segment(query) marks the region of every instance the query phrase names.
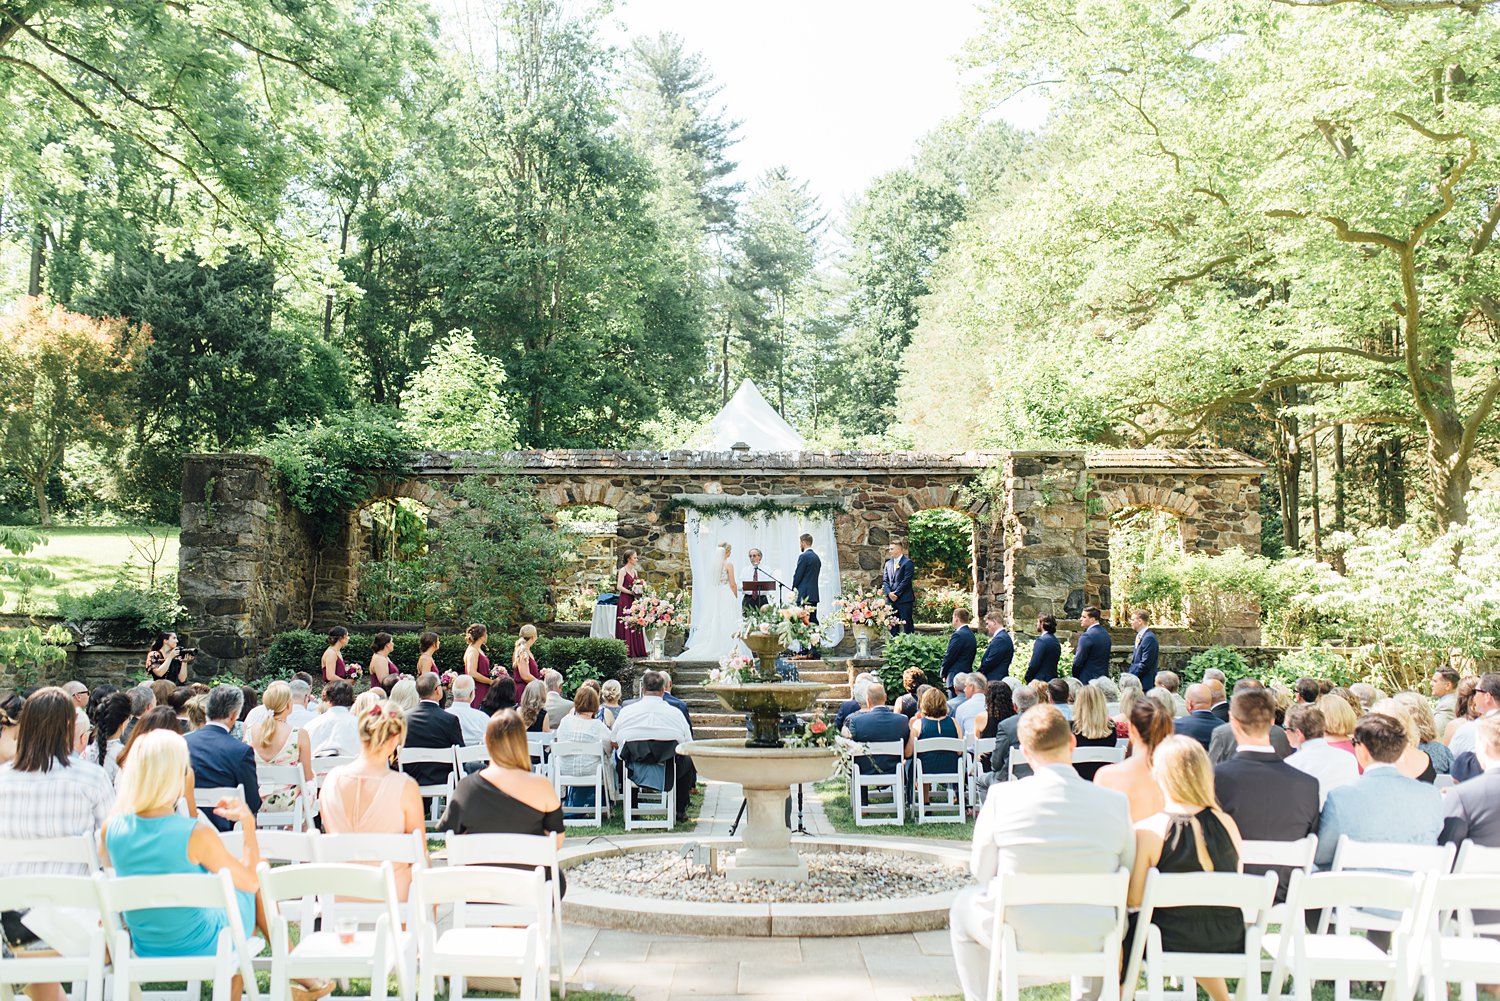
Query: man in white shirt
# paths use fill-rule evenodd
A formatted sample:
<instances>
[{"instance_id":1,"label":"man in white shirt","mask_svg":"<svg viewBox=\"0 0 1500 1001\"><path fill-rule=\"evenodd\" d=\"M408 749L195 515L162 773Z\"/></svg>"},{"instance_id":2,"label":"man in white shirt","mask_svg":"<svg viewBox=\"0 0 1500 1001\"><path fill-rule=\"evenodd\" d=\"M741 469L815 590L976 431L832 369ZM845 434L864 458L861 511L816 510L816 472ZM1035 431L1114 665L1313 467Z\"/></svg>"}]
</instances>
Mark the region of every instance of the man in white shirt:
<instances>
[{"instance_id":1,"label":"man in white shirt","mask_svg":"<svg viewBox=\"0 0 1500 1001\"><path fill-rule=\"evenodd\" d=\"M474 694L474 679L464 674L454 680L452 704L445 711L458 718L465 746L483 746L485 742L485 733L490 719L489 715L475 708L470 704Z\"/></svg>"},{"instance_id":2,"label":"man in white shirt","mask_svg":"<svg viewBox=\"0 0 1500 1001\"><path fill-rule=\"evenodd\" d=\"M621 750L620 758L629 771L632 781L644 788L665 789L666 767L675 770L672 785L675 793L676 821L686 821L686 811L696 777L691 758L683 755L659 756L650 747L625 749L627 744L647 741L679 744L692 741L691 725L680 711L662 698L667 684L661 672L647 671L641 680L641 698L621 708L611 732L612 743ZM634 753L643 749L650 752L639 757Z\"/></svg>"},{"instance_id":3,"label":"man in white shirt","mask_svg":"<svg viewBox=\"0 0 1500 1001\"><path fill-rule=\"evenodd\" d=\"M1325 739L1325 724L1322 712L1313 706L1297 703L1287 709L1284 720L1284 730L1295 752L1284 760L1287 764L1317 779L1319 787L1319 805L1321 809L1331 789L1351 784L1359 778L1358 763L1353 755L1342 749L1330 746Z\"/></svg>"},{"instance_id":4,"label":"man in white shirt","mask_svg":"<svg viewBox=\"0 0 1500 1001\"><path fill-rule=\"evenodd\" d=\"M1487 715L1500 709L1500 672L1488 672L1481 676L1472 698L1473 704L1479 711L1479 716ZM1457 730L1449 743L1449 748L1454 758L1475 749L1477 732L1477 719L1465 721Z\"/></svg>"},{"instance_id":5,"label":"man in white shirt","mask_svg":"<svg viewBox=\"0 0 1500 1001\"><path fill-rule=\"evenodd\" d=\"M965 699L954 711L955 720L964 734L969 734L976 717L985 710L984 689L987 683L985 676L976 672L966 676L964 687Z\"/></svg>"},{"instance_id":6,"label":"man in white shirt","mask_svg":"<svg viewBox=\"0 0 1500 1001\"><path fill-rule=\"evenodd\" d=\"M324 688L324 698L328 705L327 710L305 728L311 743L313 757L332 755L354 757L360 753L357 721L350 710L354 700L353 687L348 681L339 680L331 683Z\"/></svg>"},{"instance_id":7,"label":"man in white shirt","mask_svg":"<svg viewBox=\"0 0 1500 1001\"><path fill-rule=\"evenodd\" d=\"M543 672L542 678L547 691L544 710L548 723L549 730L555 730L561 721L573 708L573 703L562 695L563 675L554 669L548 669Z\"/></svg>"},{"instance_id":8,"label":"man in white shirt","mask_svg":"<svg viewBox=\"0 0 1500 1001\"><path fill-rule=\"evenodd\" d=\"M1104 874L1131 867L1136 845L1126 796L1080 778L1071 763L1076 737L1055 706L1036 706L1022 715L1018 730L1021 747L1037 773L1030 777L992 785L975 825L970 868L979 885L960 891L950 910L950 933L957 970L966 1000L984 999L994 910L991 881L1005 874ZM1096 951L1113 925L1113 912L1102 907L1064 905L1018 908L1007 914L1023 950Z\"/></svg>"}]
</instances>

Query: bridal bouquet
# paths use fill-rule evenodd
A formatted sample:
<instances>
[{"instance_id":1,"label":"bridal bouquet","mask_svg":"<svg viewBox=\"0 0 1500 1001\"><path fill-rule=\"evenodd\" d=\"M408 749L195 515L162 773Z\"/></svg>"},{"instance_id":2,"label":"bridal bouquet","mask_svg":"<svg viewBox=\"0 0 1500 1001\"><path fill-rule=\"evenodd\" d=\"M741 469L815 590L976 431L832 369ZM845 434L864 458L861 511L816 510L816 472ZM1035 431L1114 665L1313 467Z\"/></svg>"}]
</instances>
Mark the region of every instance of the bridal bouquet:
<instances>
[{"instance_id":1,"label":"bridal bouquet","mask_svg":"<svg viewBox=\"0 0 1500 1001\"><path fill-rule=\"evenodd\" d=\"M451 670L444 670L439 675L439 681L441 686L445 689L451 689L456 681L457 677L456 673Z\"/></svg>"},{"instance_id":2,"label":"bridal bouquet","mask_svg":"<svg viewBox=\"0 0 1500 1001\"><path fill-rule=\"evenodd\" d=\"M626 625L644 630L648 630L660 627L669 628L683 624L686 616L682 614L678 606L681 596L679 592L666 592L661 594L649 593L643 595L634 601L626 615Z\"/></svg>"},{"instance_id":3,"label":"bridal bouquet","mask_svg":"<svg viewBox=\"0 0 1500 1001\"><path fill-rule=\"evenodd\" d=\"M708 672L709 684L735 686L743 684L747 677L754 669L754 663L751 658L739 653L730 653L720 660L720 666Z\"/></svg>"},{"instance_id":4,"label":"bridal bouquet","mask_svg":"<svg viewBox=\"0 0 1500 1001\"><path fill-rule=\"evenodd\" d=\"M865 627L884 631L900 623L892 608L887 602L881 592L871 589L858 589L834 601L836 621L851 628Z\"/></svg>"}]
</instances>

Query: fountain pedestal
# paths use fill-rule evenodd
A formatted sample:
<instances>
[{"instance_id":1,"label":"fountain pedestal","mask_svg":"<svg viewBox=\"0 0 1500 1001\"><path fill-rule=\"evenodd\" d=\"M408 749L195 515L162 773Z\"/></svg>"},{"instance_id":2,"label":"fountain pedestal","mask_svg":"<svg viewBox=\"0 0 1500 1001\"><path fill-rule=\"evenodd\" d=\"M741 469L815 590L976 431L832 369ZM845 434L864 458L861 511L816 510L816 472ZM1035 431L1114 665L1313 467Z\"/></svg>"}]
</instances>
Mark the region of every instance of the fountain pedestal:
<instances>
[{"instance_id":1,"label":"fountain pedestal","mask_svg":"<svg viewBox=\"0 0 1500 1001\"><path fill-rule=\"evenodd\" d=\"M807 879L807 866L790 843L790 833L785 821L785 804L793 785L818 781L835 773L837 753L833 747L805 748L761 748L748 746L744 739L693 741L679 746L679 753L691 756L700 777L742 785L747 805L742 848L723 865L726 877L732 880L764 879L799 881ZM784 690L797 686L777 685Z\"/></svg>"}]
</instances>

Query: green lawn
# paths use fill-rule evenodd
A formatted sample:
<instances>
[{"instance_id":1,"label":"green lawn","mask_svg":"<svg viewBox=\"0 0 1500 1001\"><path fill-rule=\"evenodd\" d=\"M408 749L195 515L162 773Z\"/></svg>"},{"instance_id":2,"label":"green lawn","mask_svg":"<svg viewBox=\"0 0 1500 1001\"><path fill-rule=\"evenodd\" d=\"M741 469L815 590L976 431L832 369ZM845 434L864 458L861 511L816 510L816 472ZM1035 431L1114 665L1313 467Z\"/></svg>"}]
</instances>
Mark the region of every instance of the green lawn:
<instances>
[{"instance_id":1,"label":"green lawn","mask_svg":"<svg viewBox=\"0 0 1500 1001\"><path fill-rule=\"evenodd\" d=\"M856 827L844 779L837 778L818 783L815 787L829 821L839 833L866 835L880 835L962 841L972 841L974 825L972 819L962 823L916 823L914 811L908 810L906 823L901 825L889 824Z\"/></svg>"},{"instance_id":2,"label":"green lawn","mask_svg":"<svg viewBox=\"0 0 1500 1001\"><path fill-rule=\"evenodd\" d=\"M127 569L144 581L148 562L132 543L150 548L153 553L165 544L157 570L158 578L175 578L178 562L178 527L141 525L100 528L64 527L42 530L47 542L17 560L20 564L46 567L57 579L32 591L32 611L51 612L58 594L83 592L111 582ZM17 612L17 597L7 587L2 611ZM157 541L152 545L153 533Z\"/></svg>"}]
</instances>

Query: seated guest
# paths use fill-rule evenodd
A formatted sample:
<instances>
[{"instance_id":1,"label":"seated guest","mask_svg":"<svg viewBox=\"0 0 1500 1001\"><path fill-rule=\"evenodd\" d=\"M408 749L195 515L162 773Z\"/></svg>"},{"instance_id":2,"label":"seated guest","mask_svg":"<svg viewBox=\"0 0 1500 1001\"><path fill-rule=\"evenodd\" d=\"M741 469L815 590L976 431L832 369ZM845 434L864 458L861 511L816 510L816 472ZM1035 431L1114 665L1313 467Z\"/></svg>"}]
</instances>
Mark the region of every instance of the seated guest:
<instances>
[{"instance_id":1,"label":"seated guest","mask_svg":"<svg viewBox=\"0 0 1500 1001\"><path fill-rule=\"evenodd\" d=\"M462 743L466 746L482 746L490 715L479 709L475 709L471 704L474 693L474 683L472 678L467 675L457 676L453 684L453 698L451 704L445 711L458 720L463 739Z\"/></svg>"},{"instance_id":2,"label":"seated guest","mask_svg":"<svg viewBox=\"0 0 1500 1001\"><path fill-rule=\"evenodd\" d=\"M845 723L850 716L864 708L868 689L871 684L878 683L878 677L868 672L864 672L857 675L851 687L851 698L842 702L835 716L834 727L836 732L842 732ZM908 669L907 675L915 671L918 678L922 676L919 668ZM911 714L905 714L910 719L915 717L916 713L915 707Z\"/></svg>"},{"instance_id":3,"label":"seated guest","mask_svg":"<svg viewBox=\"0 0 1500 1001\"><path fill-rule=\"evenodd\" d=\"M1357 841L1405 844L1436 844L1443 824L1442 795L1432 786L1401 775L1394 766L1408 746L1407 733L1400 722L1388 716L1371 713L1357 722L1353 736L1355 754L1364 774L1354 783L1330 790L1322 810L1316 859L1317 867L1325 869L1332 865L1341 834Z\"/></svg>"},{"instance_id":4,"label":"seated guest","mask_svg":"<svg viewBox=\"0 0 1500 1001\"><path fill-rule=\"evenodd\" d=\"M1500 847L1500 716L1492 715L1480 719L1477 729L1475 753L1483 772L1449 789L1443 798L1445 819L1440 837L1440 843L1461 843L1467 839L1486 847Z\"/></svg>"},{"instance_id":5,"label":"seated guest","mask_svg":"<svg viewBox=\"0 0 1500 1001\"><path fill-rule=\"evenodd\" d=\"M677 709L688 722L690 730L692 725L691 712L685 702L672 694L672 679L669 672L662 670L660 673L664 682L663 701Z\"/></svg>"},{"instance_id":6,"label":"seated guest","mask_svg":"<svg viewBox=\"0 0 1500 1001\"><path fill-rule=\"evenodd\" d=\"M1168 694L1173 706L1173 715L1174 719L1187 715L1189 711L1184 698L1178 694L1181 686L1179 677L1175 672L1158 670L1155 686L1161 688ZM1148 693L1153 689L1146 689Z\"/></svg>"},{"instance_id":7,"label":"seated guest","mask_svg":"<svg viewBox=\"0 0 1500 1001\"><path fill-rule=\"evenodd\" d=\"M632 781L647 788L662 789L666 788L666 767L675 768L673 783L676 800L676 817L679 823L685 821L692 787L696 780L690 756L656 753L692 739L691 729L685 717L662 698L666 683L660 671L647 671L641 679L641 697L622 708L611 731L613 745L621 752L620 757L631 770ZM637 750L641 755L634 764L631 759L637 757Z\"/></svg>"},{"instance_id":8,"label":"seated guest","mask_svg":"<svg viewBox=\"0 0 1500 1001\"><path fill-rule=\"evenodd\" d=\"M564 841L564 824L561 805L551 781L532 772L526 727L516 710L502 710L493 717L487 727L485 743L491 762L480 771L469 775L460 780L439 823L439 829L452 834L518 834L553 837L559 848ZM566 892L564 881L559 887L559 892Z\"/></svg>"},{"instance_id":9,"label":"seated guest","mask_svg":"<svg viewBox=\"0 0 1500 1001\"><path fill-rule=\"evenodd\" d=\"M1472 675L1461 678L1454 694L1454 716L1440 732L1440 739L1451 747L1451 740L1464 724L1478 717L1479 713L1473 703L1473 697L1478 685L1478 677Z\"/></svg>"},{"instance_id":10,"label":"seated guest","mask_svg":"<svg viewBox=\"0 0 1500 1001\"><path fill-rule=\"evenodd\" d=\"M1435 782L1437 772L1431 758L1419 748L1419 733L1408 709L1404 704L1394 699L1378 699L1373 704L1373 711L1390 717L1401 723L1409 744L1395 763L1396 769L1407 777L1431 784Z\"/></svg>"},{"instance_id":11,"label":"seated guest","mask_svg":"<svg viewBox=\"0 0 1500 1001\"><path fill-rule=\"evenodd\" d=\"M548 669L543 672L543 681L546 691L544 709L547 719L547 730L555 730L559 722L573 710L573 703L562 695L563 678L561 673L552 669Z\"/></svg>"},{"instance_id":12,"label":"seated guest","mask_svg":"<svg viewBox=\"0 0 1500 1001\"><path fill-rule=\"evenodd\" d=\"M336 681L325 686L322 700L327 708L313 721L307 725L306 730L314 756L331 756L354 757L360 753L360 741L357 721L350 708L354 701L353 685L346 681Z\"/></svg>"},{"instance_id":13,"label":"seated guest","mask_svg":"<svg viewBox=\"0 0 1500 1001\"><path fill-rule=\"evenodd\" d=\"M1432 696L1434 703L1431 707L1435 732L1441 737L1447 725L1457 717L1457 691L1460 680L1460 673L1452 667L1445 666L1435 669L1430 683Z\"/></svg>"},{"instance_id":14,"label":"seated guest","mask_svg":"<svg viewBox=\"0 0 1500 1001\"><path fill-rule=\"evenodd\" d=\"M620 711L623 691L619 681L615 679L610 679L605 681L601 687L601 695L602 703L600 712L602 721L607 726L612 727Z\"/></svg>"},{"instance_id":15,"label":"seated guest","mask_svg":"<svg viewBox=\"0 0 1500 1001\"><path fill-rule=\"evenodd\" d=\"M1427 755L1437 774L1449 774L1453 760L1451 750L1437 739L1438 732L1431 704L1417 692L1407 691L1395 695L1395 700L1405 707L1418 735L1418 748Z\"/></svg>"},{"instance_id":16,"label":"seated guest","mask_svg":"<svg viewBox=\"0 0 1500 1001\"><path fill-rule=\"evenodd\" d=\"M95 707L91 719L93 727L93 740L87 755L89 761L105 769L112 782L116 781L119 769L118 758L123 748L122 736L131 718L132 703L129 695L118 691L105 696Z\"/></svg>"},{"instance_id":17,"label":"seated guest","mask_svg":"<svg viewBox=\"0 0 1500 1001\"><path fill-rule=\"evenodd\" d=\"M374 704L354 720L361 753L355 762L334 768L327 773L318 797L320 814L325 834L358 833L404 834L425 830L425 814L417 782L410 776L390 768L389 764L406 736L406 719L399 709L386 700ZM411 881L410 865L402 863L394 866L397 889L401 899L406 899Z\"/></svg>"},{"instance_id":18,"label":"seated guest","mask_svg":"<svg viewBox=\"0 0 1500 1001\"><path fill-rule=\"evenodd\" d=\"M1322 712L1313 705L1300 702L1288 709L1285 719L1285 728L1290 742L1295 749L1293 754L1285 760L1287 764L1314 777L1318 781L1320 810L1330 789L1353 783L1359 776L1358 765L1353 755L1329 745L1324 736L1324 724Z\"/></svg>"},{"instance_id":19,"label":"seated guest","mask_svg":"<svg viewBox=\"0 0 1500 1001\"><path fill-rule=\"evenodd\" d=\"M182 686L174 689L169 696L166 704L172 708L177 719L179 733L186 734L191 728L191 722L188 716L187 704L197 695L193 688L186 686Z\"/></svg>"},{"instance_id":20,"label":"seated guest","mask_svg":"<svg viewBox=\"0 0 1500 1001\"><path fill-rule=\"evenodd\" d=\"M121 737L122 741L127 740L140 718L156 706L155 696L150 686L142 684L130 690L128 694L131 700L131 717Z\"/></svg>"},{"instance_id":21,"label":"seated guest","mask_svg":"<svg viewBox=\"0 0 1500 1001\"><path fill-rule=\"evenodd\" d=\"M287 682L275 681L267 687L262 697L262 706L267 712L248 735L257 764L280 766L299 765L305 781L312 782L311 748L305 733L293 727L290 722L292 708L291 687ZM278 813L298 809L301 790L295 785L261 785L260 792L264 809Z\"/></svg>"},{"instance_id":22,"label":"seated guest","mask_svg":"<svg viewBox=\"0 0 1500 1001\"><path fill-rule=\"evenodd\" d=\"M975 718L971 732L979 739L996 738L998 728L1003 721L1018 714L1015 708L1011 686L1002 681L992 681L987 684L985 691L985 709ZM991 771L991 755L983 752L978 759L981 773Z\"/></svg>"},{"instance_id":23,"label":"seated guest","mask_svg":"<svg viewBox=\"0 0 1500 1001\"><path fill-rule=\"evenodd\" d=\"M1465 752L1474 750L1478 719L1500 709L1500 672L1487 672L1479 677L1470 699L1468 708L1473 718L1460 723L1446 741L1455 759Z\"/></svg>"},{"instance_id":24,"label":"seated guest","mask_svg":"<svg viewBox=\"0 0 1500 1001\"><path fill-rule=\"evenodd\" d=\"M518 708L515 681L510 675L503 673L494 678L481 702L478 709L486 716L486 729L494 713L507 708Z\"/></svg>"},{"instance_id":25,"label":"seated guest","mask_svg":"<svg viewBox=\"0 0 1500 1001\"><path fill-rule=\"evenodd\" d=\"M1240 834L1251 840L1294 841L1319 831L1319 784L1315 778L1285 763L1271 746L1269 736L1274 717L1274 699L1265 688L1241 689L1233 698L1229 725L1235 731L1236 755L1214 768L1214 782L1223 811L1235 820ZM1283 899L1290 872L1278 869L1279 894ZM1268 870L1251 865L1247 871L1258 874Z\"/></svg>"},{"instance_id":26,"label":"seated guest","mask_svg":"<svg viewBox=\"0 0 1500 1001\"><path fill-rule=\"evenodd\" d=\"M1207 750L1211 742L1213 732L1221 725L1222 721L1211 709L1213 702L1213 688L1209 685L1201 683L1188 686L1186 695L1187 715L1175 720L1175 733L1197 739Z\"/></svg>"},{"instance_id":27,"label":"seated guest","mask_svg":"<svg viewBox=\"0 0 1500 1001\"><path fill-rule=\"evenodd\" d=\"M1014 712L1000 721L994 732L996 741L995 750L990 758L989 769L978 778L983 790L993 783L1007 781L1010 776L1010 759L1013 749L1019 745L1019 726L1024 713L1038 704L1036 692L1029 686L1022 685L1012 692ZM1017 779L1032 774L1030 765L1018 765L1016 771Z\"/></svg>"},{"instance_id":28,"label":"seated guest","mask_svg":"<svg viewBox=\"0 0 1500 1001\"><path fill-rule=\"evenodd\" d=\"M1127 799L1121 793L1083 781L1070 764L1074 738L1067 722L1054 706L1038 706L1020 717L1020 747L1037 772L1029 778L993 785L975 824L970 870L979 884L960 891L950 909L950 938L965 999L984 998L995 908L991 885L996 876L1011 873L1036 874L1107 874L1131 866L1136 848ZM1029 951L1080 952L1097 950L1114 924L1114 911L1086 906L1034 906L1008 912L1007 919L1016 929L1018 947Z\"/></svg>"},{"instance_id":29,"label":"seated guest","mask_svg":"<svg viewBox=\"0 0 1500 1001\"><path fill-rule=\"evenodd\" d=\"M956 712L957 708L964 703L968 697L965 689L968 677L967 672L959 672L946 679L952 686L952 693L947 697L950 713Z\"/></svg>"},{"instance_id":30,"label":"seated guest","mask_svg":"<svg viewBox=\"0 0 1500 1001\"><path fill-rule=\"evenodd\" d=\"M555 732L557 742L578 741L597 743L603 751L606 791L609 798L614 799L613 743L610 729L598 717L599 691L586 685L580 687L572 703L572 710L560 720ZM587 776L593 773L596 764L590 759L577 756L563 756L554 752L552 764L561 774L573 776ZM581 786L569 786L566 805L577 807L594 807L594 789Z\"/></svg>"},{"instance_id":31,"label":"seated guest","mask_svg":"<svg viewBox=\"0 0 1500 1001\"><path fill-rule=\"evenodd\" d=\"M458 719L443 710L439 702L441 687L438 674L430 673L420 677L415 683L418 699L417 706L405 716L406 730L403 747L422 748L448 751L464 744L462 729ZM441 785L447 782L452 769L451 764L433 763L411 763L402 769L421 786Z\"/></svg>"},{"instance_id":32,"label":"seated guest","mask_svg":"<svg viewBox=\"0 0 1500 1001\"><path fill-rule=\"evenodd\" d=\"M20 713L25 701L22 695L14 692L0 700L0 766L8 764L15 759L17 752L17 733Z\"/></svg>"},{"instance_id":33,"label":"seated guest","mask_svg":"<svg viewBox=\"0 0 1500 1001\"><path fill-rule=\"evenodd\" d=\"M962 732L971 732L974 720L984 711L985 705L984 693L987 683L984 675L975 672L966 675L963 688L964 699L952 712L952 716Z\"/></svg>"},{"instance_id":34,"label":"seated guest","mask_svg":"<svg viewBox=\"0 0 1500 1001\"><path fill-rule=\"evenodd\" d=\"M1373 685L1363 682L1357 682L1349 685L1349 691L1359 700L1360 706L1364 713L1371 712L1374 704L1382 698L1381 694Z\"/></svg>"},{"instance_id":35,"label":"seated guest","mask_svg":"<svg viewBox=\"0 0 1500 1001\"><path fill-rule=\"evenodd\" d=\"M170 706L158 706L143 716L131 734L131 738L127 740L118 760L119 766L123 768L137 739L157 729L166 729L178 734L178 721ZM190 765L186 769L184 777L184 796L182 809L190 813L192 808L188 805L195 802L195 785L193 770Z\"/></svg>"},{"instance_id":36,"label":"seated guest","mask_svg":"<svg viewBox=\"0 0 1500 1001\"><path fill-rule=\"evenodd\" d=\"M350 708L351 715L357 719L375 705L386 702L389 697L382 688L370 688L358 695Z\"/></svg>"},{"instance_id":37,"label":"seated guest","mask_svg":"<svg viewBox=\"0 0 1500 1001\"><path fill-rule=\"evenodd\" d=\"M1104 692L1099 686L1091 683L1082 687L1078 693L1075 705L1072 725L1076 747L1100 747L1113 748L1118 745L1113 723L1108 716ZM1105 763L1101 762L1082 762L1074 765L1080 776L1091 781Z\"/></svg>"},{"instance_id":38,"label":"seated guest","mask_svg":"<svg viewBox=\"0 0 1500 1001\"><path fill-rule=\"evenodd\" d=\"M1096 773L1093 780L1096 785L1124 793L1129 801L1132 824L1162 811L1164 802L1160 786L1151 771L1154 750L1173 733L1171 712L1158 701L1142 698L1132 704L1127 722L1130 745L1129 755L1121 762L1107 765Z\"/></svg>"},{"instance_id":39,"label":"seated guest","mask_svg":"<svg viewBox=\"0 0 1500 1001\"><path fill-rule=\"evenodd\" d=\"M549 723L546 711L547 690L544 681L537 679L528 683L522 693L518 711L529 732L540 733L549 731Z\"/></svg>"},{"instance_id":40,"label":"seated guest","mask_svg":"<svg viewBox=\"0 0 1500 1001\"><path fill-rule=\"evenodd\" d=\"M388 698L396 707L404 713L410 714L416 708L420 698L417 692L415 682L412 678L402 676L398 679L391 689Z\"/></svg>"},{"instance_id":41,"label":"seated guest","mask_svg":"<svg viewBox=\"0 0 1500 1001\"><path fill-rule=\"evenodd\" d=\"M1317 706L1324 719L1325 739L1329 747L1344 751L1354 757L1352 736L1358 718L1346 700L1330 693L1319 698Z\"/></svg>"},{"instance_id":42,"label":"seated guest","mask_svg":"<svg viewBox=\"0 0 1500 1001\"><path fill-rule=\"evenodd\" d=\"M1071 721L1073 717L1073 707L1070 703L1072 690L1066 678L1054 678L1047 683L1048 703L1058 710L1065 720Z\"/></svg>"},{"instance_id":43,"label":"seated guest","mask_svg":"<svg viewBox=\"0 0 1500 1001\"><path fill-rule=\"evenodd\" d=\"M949 690L956 694L960 693L959 677L972 671L977 645L977 640L970 626L971 612L966 606L953 609L951 621L952 632L940 668L940 672Z\"/></svg>"},{"instance_id":44,"label":"seated guest","mask_svg":"<svg viewBox=\"0 0 1500 1001\"><path fill-rule=\"evenodd\" d=\"M910 723L910 743L914 753L916 740L928 738L962 738L963 728L949 715L947 703L940 690L930 689L924 696L920 706L919 716ZM924 751L920 756L923 771L932 774L951 774L957 772L959 753L951 751ZM896 719L904 720L902 714L891 712ZM971 675L971 679L977 677L983 680L980 675Z\"/></svg>"},{"instance_id":45,"label":"seated guest","mask_svg":"<svg viewBox=\"0 0 1500 1001\"><path fill-rule=\"evenodd\" d=\"M1229 718L1229 709L1227 687L1227 678L1221 670L1214 668L1207 668L1204 672L1200 683L1209 686L1212 692L1212 702L1210 709L1222 722L1227 723Z\"/></svg>"},{"instance_id":46,"label":"seated guest","mask_svg":"<svg viewBox=\"0 0 1500 1001\"><path fill-rule=\"evenodd\" d=\"M894 704L894 710L904 715L909 719L915 718L919 710L920 689L925 683L925 672L920 668L912 667L906 669L902 675L903 691ZM841 705L840 713L849 702L857 703L850 713L859 711L863 706L856 697ZM868 677L872 682L880 679L875 675L865 672L858 677ZM842 731L842 723L838 722L836 729Z\"/></svg>"},{"instance_id":47,"label":"seated guest","mask_svg":"<svg viewBox=\"0 0 1500 1001\"><path fill-rule=\"evenodd\" d=\"M886 693L883 685L878 682L869 686L866 692L866 708L848 718L843 731L844 735L859 744L901 742L904 746L902 757L909 757L911 752L911 726L903 715L895 713L886 703ZM864 772L889 774L901 765L901 760L890 754L857 755L854 760ZM940 690L936 697L943 698Z\"/></svg>"},{"instance_id":48,"label":"seated guest","mask_svg":"<svg viewBox=\"0 0 1500 1001\"><path fill-rule=\"evenodd\" d=\"M1212 763L1216 764L1230 759L1236 751L1235 732L1229 724L1225 723L1213 731L1208 748L1209 757ZM1273 721L1269 735L1269 742L1280 758L1287 758L1292 752L1292 748L1282 726ZM1266 687L1259 681L1252 678L1243 678L1234 685L1234 693L1252 689L1262 689Z\"/></svg>"},{"instance_id":49,"label":"seated guest","mask_svg":"<svg viewBox=\"0 0 1500 1001\"><path fill-rule=\"evenodd\" d=\"M1147 876L1154 869L1162 873L1239 872L1240 833L1233 818L1220 809L1215 797L1215 773L1201 744L1189 737L1175 735L1167 738L1156 750L1151 768L1164 795L1164 809L1136 826L1136 851L1127 895L1130 907L1142 905ZM1154 909L1151 920L1159 931L1165 952L1216 953L1241 953L1246 949L1244 915L1238 907L1184 906ZM1197 978L1197 982L1214 1001L1228 1001L1229 995L1224 978Z\"/></svg>"},{"instance_id":50,"label":"seated guest","mask_svg":"<svg viewBox=\"0 0 1500 1001\"><path fill-rule=\"evenodd\" d=\"M240 689L232 685L224 684L213 688L207 697L205 709L207 721L203 727L187 735L187 747L198 787L206 789L241 787L245 806L252 815L260 809L261 801L255 763L255 754L251 747L231 735L231 728L238 721L244 697ZM232 830L233 822L215 812L209 816L210 823L220 831Z\"/></svg>"}]
</instances>

